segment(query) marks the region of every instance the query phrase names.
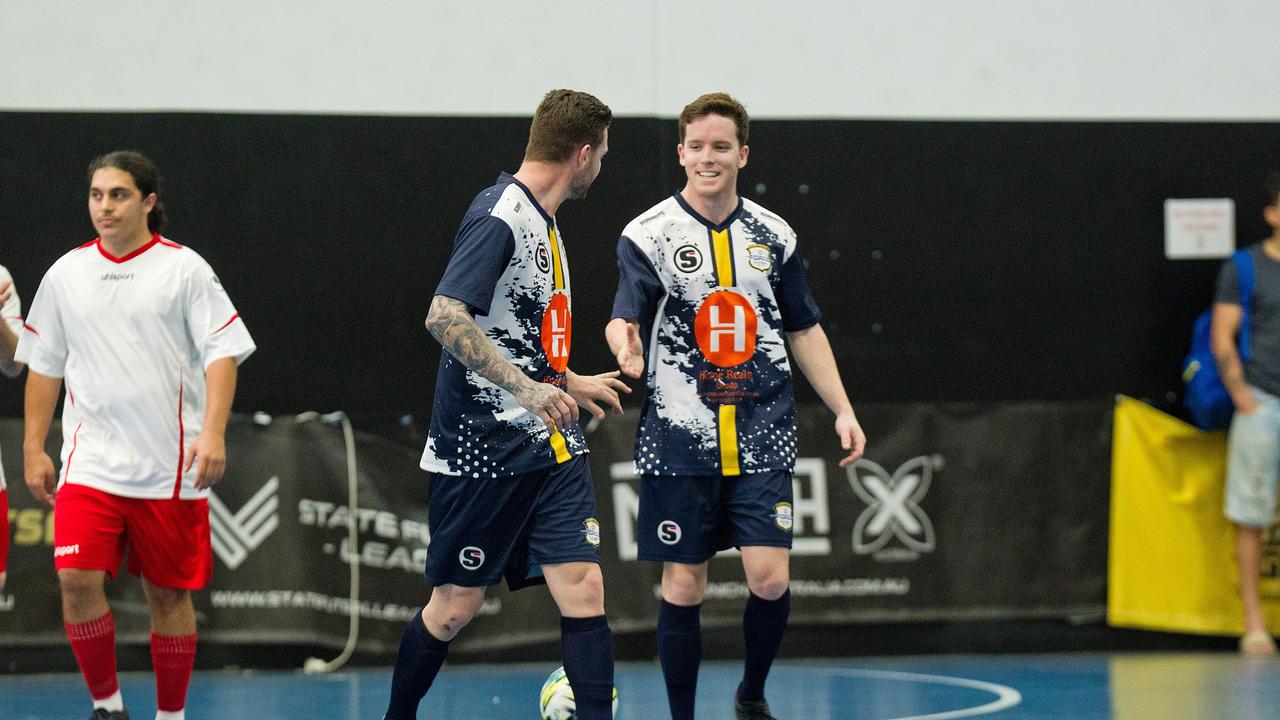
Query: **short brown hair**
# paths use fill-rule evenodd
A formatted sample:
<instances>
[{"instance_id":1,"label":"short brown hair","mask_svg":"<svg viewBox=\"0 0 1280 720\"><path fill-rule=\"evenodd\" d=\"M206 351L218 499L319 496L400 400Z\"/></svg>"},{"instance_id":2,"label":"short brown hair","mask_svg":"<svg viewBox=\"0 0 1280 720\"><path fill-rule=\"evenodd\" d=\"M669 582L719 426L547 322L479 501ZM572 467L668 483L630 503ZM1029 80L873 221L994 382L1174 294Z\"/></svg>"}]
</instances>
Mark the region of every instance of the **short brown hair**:
<instances>
[{"instance_id":1,"label":"short brown hair","mask_svg":"<svg viewBox=\"0 0 1280 720\"><path fill-rule=\"evenodd\" d=\"M714 92L702 95L684 107L678 119L678 124L680 143L684 141L687 124L712 114L726 117L734 121L737 129L737 138L741 146L746 145L749 131L749 118L745 107L738 101L726 93Z\"/></svg>"},{"instance_id":2,"label":"short brown hair","mask_svg":"<svg viewBox=\"0 0 1280 720\"><path fill-rule=\"evenodd\" d=\"M535 111L524 160L535 161L558 162L566 160L584 145L598 147L602 144L605 129L610 125L612 117L611 109L597 98L585 92L557 88L546 94Z\"/></svg>"}]
</instances>

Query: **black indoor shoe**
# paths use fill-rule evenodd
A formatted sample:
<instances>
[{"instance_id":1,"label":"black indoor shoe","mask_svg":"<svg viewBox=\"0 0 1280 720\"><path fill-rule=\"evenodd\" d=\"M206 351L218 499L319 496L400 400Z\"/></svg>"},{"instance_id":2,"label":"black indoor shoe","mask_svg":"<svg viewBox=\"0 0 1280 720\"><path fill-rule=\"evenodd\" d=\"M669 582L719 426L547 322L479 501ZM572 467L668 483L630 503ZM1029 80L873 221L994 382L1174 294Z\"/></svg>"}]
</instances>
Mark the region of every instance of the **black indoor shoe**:
<instances>
[{"instance_id":1,"label":"black indoor shoe","mask_svg":"<svg viewBox=\"0 0 1280 720\"><path fill-rule=\"evenodd\" d=\"M88 720L131 720L126 711L110 711L104 708L96 708Z\"/></svg>"},{"instance_id":2,"label":"black indoor shoe","mask_svg":"<svg viewBox=\"0 0 1280 720\"><path fill-rule=\"evenodd\" d=\"M741 701L735 697L734 704L734 709L736 720L776 720L778 719L771 715L768 703L764 700L750 701Z\"/></svg>"}]
</instances>

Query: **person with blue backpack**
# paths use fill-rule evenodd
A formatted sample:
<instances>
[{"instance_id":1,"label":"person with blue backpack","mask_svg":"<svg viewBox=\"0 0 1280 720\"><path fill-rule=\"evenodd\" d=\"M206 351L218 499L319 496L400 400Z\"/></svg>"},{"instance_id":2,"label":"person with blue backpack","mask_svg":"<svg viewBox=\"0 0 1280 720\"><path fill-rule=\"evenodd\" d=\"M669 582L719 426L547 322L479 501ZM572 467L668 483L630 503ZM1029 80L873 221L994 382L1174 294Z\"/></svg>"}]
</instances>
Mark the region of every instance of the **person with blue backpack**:
<instances>
[{"instance_id":1,"label":"person with blue backpack","mask_svg":"<svg viewBox=\"0 0 1280 720\"><path fill-rule=\"evenodd\" d=\"M1240 575L1239 589L1244 611L1244 629L1239 650L1249 655L1275 655L1278 649L1266 627L1260 602L1259 579L1262 532L1273 523L1280 472L1280 173L1272 173L1265 183L1267 198L1263 216L1272 230L1271 236L1222 263L1213 307L1211 336L1214 361L1235 411L1228 434L1228 471L1224 512L1236 527L1236 557Z\"/></svg>"}]
</instances>

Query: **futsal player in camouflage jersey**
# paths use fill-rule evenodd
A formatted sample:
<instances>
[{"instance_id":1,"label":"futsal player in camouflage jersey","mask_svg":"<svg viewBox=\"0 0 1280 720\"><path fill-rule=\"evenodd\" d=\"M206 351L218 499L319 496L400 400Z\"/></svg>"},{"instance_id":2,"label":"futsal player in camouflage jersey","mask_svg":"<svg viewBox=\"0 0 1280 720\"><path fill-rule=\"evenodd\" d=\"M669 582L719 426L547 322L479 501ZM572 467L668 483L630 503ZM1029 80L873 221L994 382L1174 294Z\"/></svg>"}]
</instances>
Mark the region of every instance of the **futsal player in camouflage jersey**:
<instances>
[{"instance_id":1,"label":"futsal player in camouflage jersey","mask_svg":"<svg viewBox=\"0 0 1280 720\"><path fill-rule=\"evenodd\" d=\"M792 473L796 456L795 406L787 349L835 417L835 430L846 455L839 462L843 467L861 455L866 440L843 387L829 343L819 323L820 312L809 291L794 231L781 218L737 193L737 175L748 159L748 116L742 105L724 93L712 93L693 100L679 116L679 158L688 179L683 189L638 216L625 229L618 245L619 284L606 337L623 373L646 380L647 392L635 444L635 464L642 481L637 533L640 559L664 562L657 642L673 720L693 719L701 643L699 611L707 585L707 561L720 550L740 546L749 595L744 612L745 670L733 703L738 719L771 719L763 688L786 627L790 608L789 564L793 519Z\"/></svg>"},{"instance_id":2,"label":"futsal player in camouflage jersey","mask_svg":"<svg viewBox=\"0 0 1280 720\"><path fill-rule=\"evenodd\" d=\"M394 669L387 720L411 719L443 663L451 640L480 608L487 587L505 578L512 590L545 581L560 611L562 659L582 720L611 718L614 644L605 614L598 551L601 536L585 442L576 421L581 405L603 418L603 404L620 414L619 391L627 391L616 371L595 376L578 376L568 369L571 334L570 280L564 242L554 215L564 200L582 198L598 174L608 145L609 108L588 93L557 89L547 94L535 113L523 164L514 175L505 173L475 198L455 237L453 251L425 323L442 347L429 435L421 464L430 478L429 544L426 579L432 590L428 605L405 628Z\"/></svg>"}]
</instances>

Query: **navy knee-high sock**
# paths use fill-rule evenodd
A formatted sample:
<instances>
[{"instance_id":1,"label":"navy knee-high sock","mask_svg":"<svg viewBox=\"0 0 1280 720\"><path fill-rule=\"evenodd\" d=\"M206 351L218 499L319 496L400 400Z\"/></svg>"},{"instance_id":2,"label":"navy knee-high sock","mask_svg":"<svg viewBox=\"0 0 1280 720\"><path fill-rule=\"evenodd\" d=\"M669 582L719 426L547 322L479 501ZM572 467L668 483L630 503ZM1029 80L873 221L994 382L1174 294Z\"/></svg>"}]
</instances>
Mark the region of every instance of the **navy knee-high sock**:
<instances>
[{"instance_id":1,"label":"navy knee-high sock","mask_svg":"<svg viewBox=\"0 0 1280 720\"><path fill-rule=\"evenodd\" d=\"M678 606L663 600L660 606L657 629L657 639L658 653L665 680L672 720L693 720L699 667L702 654L702 642L700 626L700 605L688 606Z\"/></svg>"},{"instance_id":2,"label":"navy knee-high sock","mask_svg":"<svg viewBox=\"0 0 1280 720\"><path fill-rule=\"evenodd\" d=\"M765 681L778 652L788 622L790 607L790 593L789 588L781 597L772 601L764 600L750 593L744 612L743 627L745 650L744 676L737 692L738 699L746 701L763 699Z\"/></svg>"},{"instance_id":3,"label":"navy knee-high sock","mask_svg":"<svg viewBox=\"0 0 1280 720\"><path fill-rule=\"evenodd\" d=\"M612 634L604 615L585 618L561 617L561 640L562 656L566 675L575 698L576 715L579 720L610 720L612 716L612 702L614 683L614 659Z\"/></svg>"},{"instance_id":4,"label":"navy knee-high sock","mask_svg":"<svg viewBox=\"0 0 1280 720\"><path fill-rule=\"evenodd\" d=\"M393 672L390 702L383 720L415 720L418 707L440 669L447 655L449 642L437 639L426 629L420 613L407 624L402 636Z\"/></svg>"}]
</instances>

